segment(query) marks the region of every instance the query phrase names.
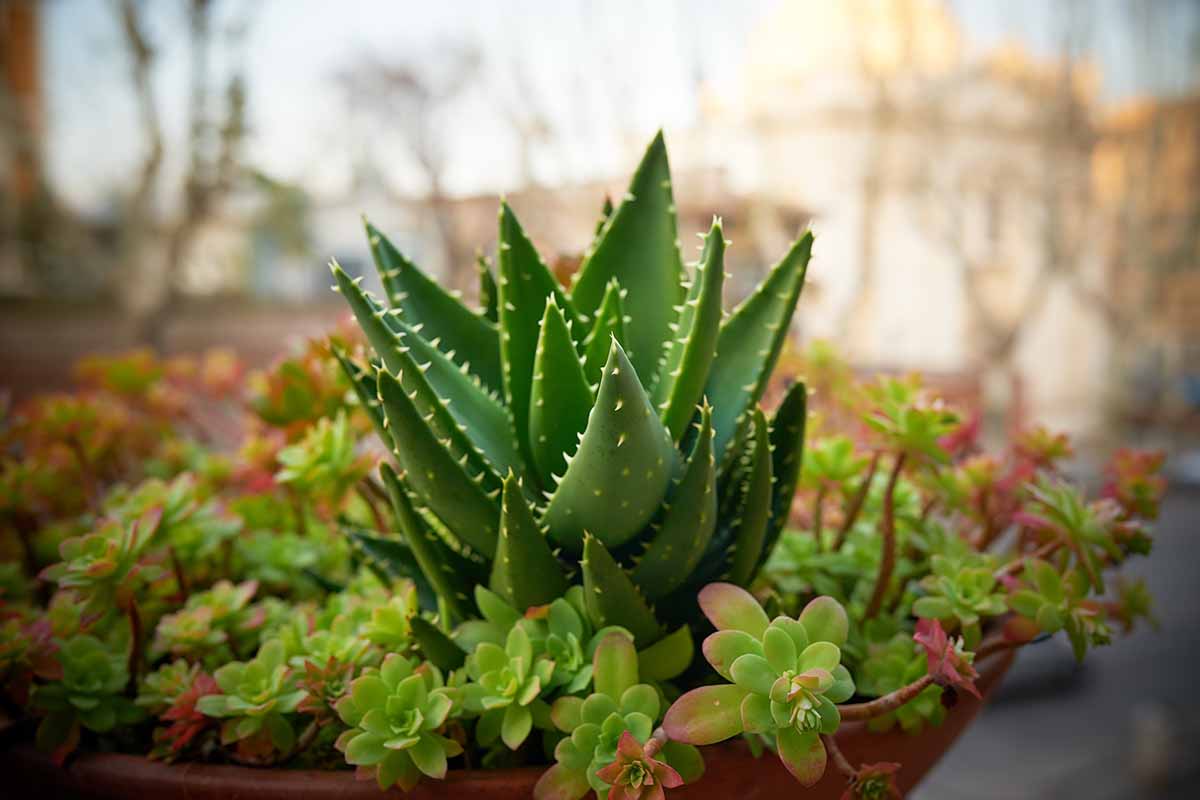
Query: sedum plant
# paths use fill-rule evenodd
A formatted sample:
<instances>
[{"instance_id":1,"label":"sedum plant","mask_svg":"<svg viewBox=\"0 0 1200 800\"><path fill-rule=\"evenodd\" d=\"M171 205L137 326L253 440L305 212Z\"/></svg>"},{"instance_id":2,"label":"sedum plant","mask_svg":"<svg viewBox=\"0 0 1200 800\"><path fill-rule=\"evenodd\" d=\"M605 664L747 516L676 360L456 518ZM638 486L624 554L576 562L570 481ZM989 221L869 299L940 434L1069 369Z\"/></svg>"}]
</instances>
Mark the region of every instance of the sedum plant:
<instances>
[{"instance_id":1,"label":"sedum plant","mask_svg":"<svg viewBox=\"0 0 1200 800\"><path fill-rule=\"evenodd\" d=\"M445 776L448 758L463 751L458 743L440 733L455 703L452 691L444 686L440 673L426 664L416 669L412 662L400 655L390 654L377 670L370 670L350 684L348 693L335 705L338 715L348 728L338 739L337 746L345 755L347 762L368 773L373 773L380 788L384 790L396 784L406 792L418 783L422 775L437 779Z\"/></svg>"},{"instance_id":2,"label":"sedum plant","mask_svg":"<svg viewBox=\"0 0 1200 800\"><path fill-rule=\"evenodd\" d=\"M845 642L848 630L847 613L835 599L820 596L809 603L797 620L783 615L770 620L751 594L731 584L714 583L700 592L700 606L717 630L703 642L705 660L729 683L697 688L678 699L665 716L664 730L674 740L695 745L711 744L744 733L760 735L767 739L788 771L807 787L817 782L825 771L826 751L821 736L835 733L841 720L836 704L853 696L855 683L842 663L839 646Z\"/></svg>"}]
</instances>

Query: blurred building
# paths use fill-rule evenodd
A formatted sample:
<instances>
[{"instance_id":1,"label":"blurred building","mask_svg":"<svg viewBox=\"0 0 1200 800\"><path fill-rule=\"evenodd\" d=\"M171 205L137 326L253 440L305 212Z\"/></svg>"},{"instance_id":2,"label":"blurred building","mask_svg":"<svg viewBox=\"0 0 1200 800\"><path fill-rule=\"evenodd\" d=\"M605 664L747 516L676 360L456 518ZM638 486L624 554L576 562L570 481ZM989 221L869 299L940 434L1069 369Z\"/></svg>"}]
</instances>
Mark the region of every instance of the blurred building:
<instances>
[{"instance_id":1,"label":"blurred building","mask_svg":"<svg viewBox=\"0 0 1200 800\"><path fill-rule=\"evenodd\" d=\"M1116 362L1130 377L1133 390L1120 410L1139 422L1153 422L1183 414L1192 416L1200 406L1200 155L1200 93L1159 101L1141 100L1124 105L1105 117L1094 156L1095 185L1110 228L1115 232L1105 253L1109 295L1101 304L1120 334L1116 343ZM1182 377L1182 386L1171 385Z\"/></svg>"},{"instance_id":2,"label":"blurred building","mask_svg":"<svg viewBox=\"0 0 1200 800\"><path fill-rule=\"evenodd\" d=\"M978 62L965 59L962 34L943 3L932 0L877 0L855 4L790 0L766 17L746 48L750 58L737 91L704 96L700 125L672 143L685 164L724 164L734 195L757 192L773 201L812 209L817 237L809 293L800 306L805 334L831 338L862 366L978 374L987 406L999 413L1031 413L1048 424L1083 432L1099 425L1108 383L1108 328L1075 287L1106 291L1089 185L1096 81L1086 70L1063 75L1057 65L1040 63L1015 47Z\"/></svg>"}]
</instances>

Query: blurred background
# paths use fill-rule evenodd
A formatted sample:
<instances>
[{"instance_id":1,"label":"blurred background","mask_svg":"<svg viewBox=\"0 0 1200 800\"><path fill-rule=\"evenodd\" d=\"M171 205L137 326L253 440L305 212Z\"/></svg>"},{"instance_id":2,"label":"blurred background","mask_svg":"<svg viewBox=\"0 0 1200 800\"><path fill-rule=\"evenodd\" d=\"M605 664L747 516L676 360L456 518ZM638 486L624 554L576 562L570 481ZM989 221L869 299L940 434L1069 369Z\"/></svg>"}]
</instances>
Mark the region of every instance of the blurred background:
<instances>
[{"instance_id":1,"label":"blurred background","mask_svg":"<svg viewBox=\"0 0 1200 800\"><path fill-rule=\"evenodd\" d=\"M858 370L925 371L949 397L979 413L993 440L1035 419L1076 435L1082 463L1120 442L1165 447L1174 478L1157 555L1145 565L1159 594L1165 630L1104 654L1083 675L1054 647L1030 649L1007 692L924 789L923 797L1165 797L1199 766L1188 656L1200 656L1200 599L1192 538L1197 527L1200 424L1200 3L1195 0L749 0L741 2L390 2L291 0L0 0L0 389L16 398L69 383L71 363L83 353L149 346L172 354L229 345L252 363L265 363L343 316L323 265L333 256L351 271L368 272L362 213L443 282L473 294L475 252L494 248L497 196L506 195L546 257L565 277L589 242L606 195L618 203L641 150L660 126L667 133L685 256L715 213L730 234L728 302L737 302L805 225L817 231L815 257L782 370L814 339L829 339Z\"/></svg>"}]
</instances>

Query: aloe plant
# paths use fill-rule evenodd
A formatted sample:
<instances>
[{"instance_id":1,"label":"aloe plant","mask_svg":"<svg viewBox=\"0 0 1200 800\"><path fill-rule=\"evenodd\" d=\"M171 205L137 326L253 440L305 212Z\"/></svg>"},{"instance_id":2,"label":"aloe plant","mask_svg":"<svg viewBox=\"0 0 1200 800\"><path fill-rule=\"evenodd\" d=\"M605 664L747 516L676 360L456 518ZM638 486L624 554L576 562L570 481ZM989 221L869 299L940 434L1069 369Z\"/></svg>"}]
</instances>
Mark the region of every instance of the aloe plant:
<instances>
[{"instance_id":1,"label":"aloe plant","mask_svg":"<svg viewBox=\"0 0 1200 800\"><path fill-rule=\"evenodd\" d=\"M748 586L785 521L798 476L805 415L805 386L796 383L770 421L757 405L780 352L802 287L812 247L811 233L800 236L753 294L728 315L722 308L725 241L721 220L714 220L691 271L682 264L666 149L661 134L650 143L622 204L604 219L570 288L558 284L506 202L500 204L496 278L483 258L478 260L485 311L471 310L425 275L368 222L367 236L387 298L376 298L334 262L335 291L347 300L374 352L369 365L336 353L396 463L383 469L406 547L397 550L357 537L373 557L414 559L450 621L478 617L472 586L482 581L517 609L549 603L574 584L585 587L586 608L594 627L620 625L633 633L640 649L695 616L694 592L714 578Z\"/></svg>"}]
</instances>

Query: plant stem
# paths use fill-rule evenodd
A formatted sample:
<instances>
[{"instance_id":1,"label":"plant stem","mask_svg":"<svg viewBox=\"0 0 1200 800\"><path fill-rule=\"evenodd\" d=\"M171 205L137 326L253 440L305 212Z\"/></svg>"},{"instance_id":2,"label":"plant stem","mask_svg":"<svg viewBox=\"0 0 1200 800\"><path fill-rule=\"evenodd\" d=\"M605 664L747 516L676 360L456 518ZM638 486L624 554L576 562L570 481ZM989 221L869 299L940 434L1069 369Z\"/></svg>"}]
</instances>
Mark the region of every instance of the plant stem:
<instances>
[{"instance_id":1,"label":"plant stem","mask_svg":"<svg viewBox=\"0 0 1200 800\"><path fill-rule=\"evenodd\" d=\"M186 599L189 593L189 587L183 567L182 563L174 546L170 545L168 549L173 571L181 598Z\"/></svg>"},{"instance_id":2,"label":"plant stem","mask_svg":"<svg viewBox=\"0 0 1200 800\"><path fill-rule=\"evenodd\" d=\"M883 538L883 551L877 580L863 619L871 619L880 611L895 568L896 552L894 493L906 456L905 452L900 452L896 457L888 482L883 500L882 532Z\"/></svg>"},{"instance_id":3,"label":"plant stem","mask_svg":"<svg viewBox=\"0 0 1200 800\"><path fill-rule=\"evenodd\" d=\"M849 779L853 780L856 776L857 772L846 758L837 744L834 736L826 734L821 734L821 739L825 746L827 752L838 770Z\"/></svg>"},{"instance_id":4,"label":"plant stem","mask_svg":"<svg viewBox=\"0 0 1200 800\"><path fill-rule=\"evenodd\" d=\"M981 643L974 653L975 660L976 662L998 652L1010 649L1016 649L1023 646L1029 642L1016 642L1007 640L1001 637L997 637Z\"/></svg>"},{"instance_id":5,"label":"plant stem","mask_svg":"<svg viewBox=\"0 0 1200 800\"><path fill-rule=\"evenodd\" d=\"M994 574L995 579L999 579L1007 575L1015 574L1023 567L1027 559L1040 559L1045 558L1057 551L1063 544L1062 539L1055 539L1044 544L1031 553L1019 556L997 570Z\"/></svg>"},{"instance_id":6,"label":"plant stem","mask_svg":"<svg viewBox=\"0 0 1200 800\"><path fill-rule=\"evenodd\" d=\"M388 531L388 526L380 510L374 501L370 492L366 487L364 482L359 482L355 487L355 491L368 507L378 532L385 533Z\"/></svg>"},{"instance_id":7,"label":"plant stem","mask_svg":"<svg viewBox=\"0 0 1200 800\"><path fill-rule=\"evenodd\" d=\"M812 532L816 546L816 552L820 553L822 549L823 506L826 498L827 487L823 484L817 489L812 517Z\"/></svg>"},{"instance_id":8,"label":"plant stem","mask_svg":"<svg viewBox=\"0 0 1200 800\"><path fill-rule=\"evenodd\" d=\"M845 518L835 540L834 550L840 550L849 532L852 528L865 502L870 486L874 479L882 453L877 451L872 458L866 474L859 488L847 509Z\"/></svg>"},{"instance_id":9,"label":"plant stem","mask_svg":"<svg viewBox=\"0 0 1200 800\"><path fill-rule=\"evenodd\" d=\"M131 634L130 649L127 670L129 674L127 689L128 693L136 693L140 670L143 641L143 629L141 615L136 602L132 599L127 608L127 614L130 622Z\"/></svg>"},{"instance_id":10,"label":"plant stem","mask_svg":"<svg viewBox=\"0 0 1200 800\"><path fill-rule=\"evenodd\" d=\"M867 720L894 711L913 699L929 686L933 684L933 677L928 674L897 690L868 702L855 704L839 705L838 709L843 721L852 721Z\"/></svg>"}]
</instances>

